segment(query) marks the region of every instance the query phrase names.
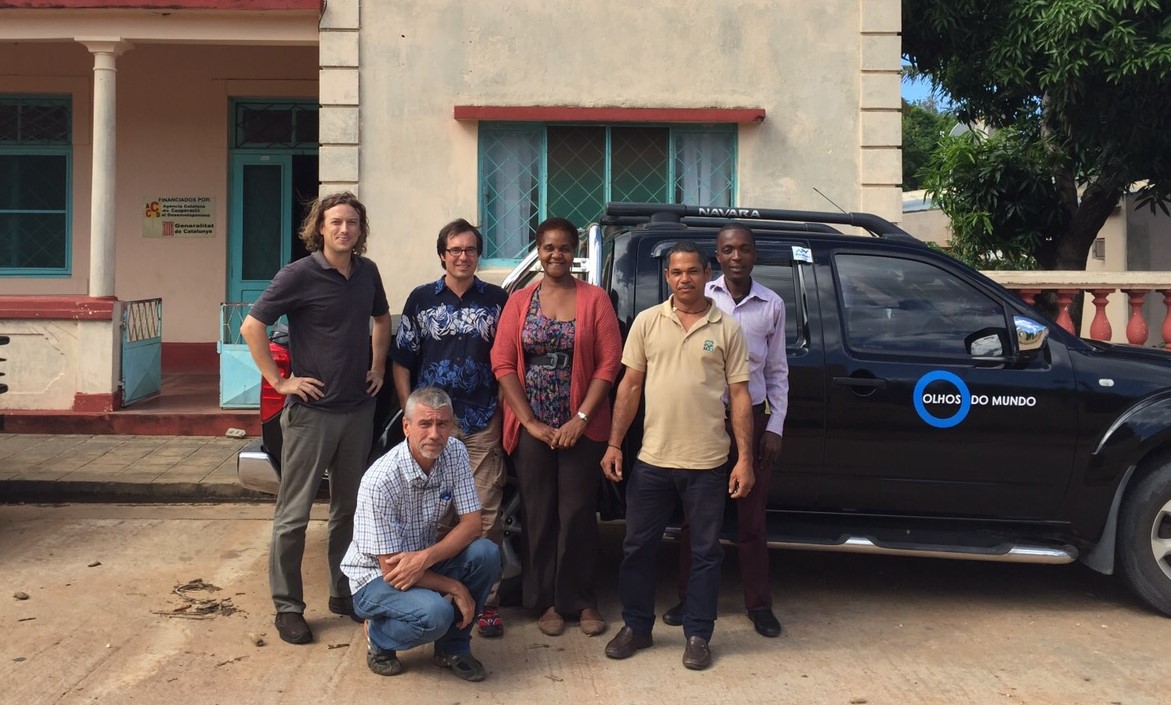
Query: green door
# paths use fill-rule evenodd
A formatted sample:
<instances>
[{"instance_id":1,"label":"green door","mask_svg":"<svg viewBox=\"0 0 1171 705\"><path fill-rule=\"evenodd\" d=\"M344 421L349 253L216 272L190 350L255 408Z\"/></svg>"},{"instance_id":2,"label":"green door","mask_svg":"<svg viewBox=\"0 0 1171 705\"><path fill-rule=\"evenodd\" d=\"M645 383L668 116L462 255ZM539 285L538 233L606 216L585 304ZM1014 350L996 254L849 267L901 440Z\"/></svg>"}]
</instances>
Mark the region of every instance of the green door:
<instances>
[{"instance_id":1,"label":"green door","mask_svg":"<svg viewBox=\"0 0 1171 705\"><path fill-rule=\"evenodd\" d=\"M293 156L289 154L237 154L232 155L228 271L228 301L251 303L261 294L281 267L291 260L292 198Z\"/></svg>"}]
</instances>

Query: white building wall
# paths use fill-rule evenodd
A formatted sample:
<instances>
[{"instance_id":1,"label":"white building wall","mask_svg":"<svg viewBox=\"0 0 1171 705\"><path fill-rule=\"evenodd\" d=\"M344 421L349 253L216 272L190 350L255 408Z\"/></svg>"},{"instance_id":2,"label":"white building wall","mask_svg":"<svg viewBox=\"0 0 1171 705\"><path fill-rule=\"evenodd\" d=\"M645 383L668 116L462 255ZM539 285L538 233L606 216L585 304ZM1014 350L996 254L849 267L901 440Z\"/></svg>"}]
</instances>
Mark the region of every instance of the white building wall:
<instances>
[{"instance_id":1,"label":"white building wall","mask_svg":"<svg viewBox=\"0 0 1171 705\"><path fill-rule=\"evenodd\" d=\"M871 209L891 219L899 219L900 135L897 121L884 114L899 110L898 57L899 2L895 0L728 0L719 3L671 0L581 3L518 0L473 4L456 0L409 0L360 4L361 196L369 207L373 231L368 254L383 266L392 309L401 305L411 287L439 273L433 238L444 223L461 216L478 223L478 124L453 120L454 105L709 108L764 108L768 115L761 124L739 126L738 205L833 210L815 188L846 210ZM323 158L322 181L346 183L346 175L331 176ZM322 94L327 96L327 71L322 69ZM341 12L349 13L354 0L343 0Z\"/></svg>"}]
</instances>

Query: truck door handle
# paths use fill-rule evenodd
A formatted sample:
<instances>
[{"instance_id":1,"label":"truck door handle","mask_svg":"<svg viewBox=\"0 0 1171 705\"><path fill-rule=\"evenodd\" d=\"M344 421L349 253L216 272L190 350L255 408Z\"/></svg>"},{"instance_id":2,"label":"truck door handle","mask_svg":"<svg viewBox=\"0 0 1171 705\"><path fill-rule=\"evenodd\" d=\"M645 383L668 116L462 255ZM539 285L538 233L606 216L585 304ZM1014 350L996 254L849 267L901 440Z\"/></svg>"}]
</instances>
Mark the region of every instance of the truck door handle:
<instances>
[{"instance_id":1,"label":"truck door handle","mask_svg":"<svg viewBox=\"0 0 1171 705\"><path fill-rule=\"evenodd\" d=\"M832 381L836 385L862 388L875 389L884 388L886 385L886 380L877 378L847 377L834 377Z\"/></svg>"}]
</instances>

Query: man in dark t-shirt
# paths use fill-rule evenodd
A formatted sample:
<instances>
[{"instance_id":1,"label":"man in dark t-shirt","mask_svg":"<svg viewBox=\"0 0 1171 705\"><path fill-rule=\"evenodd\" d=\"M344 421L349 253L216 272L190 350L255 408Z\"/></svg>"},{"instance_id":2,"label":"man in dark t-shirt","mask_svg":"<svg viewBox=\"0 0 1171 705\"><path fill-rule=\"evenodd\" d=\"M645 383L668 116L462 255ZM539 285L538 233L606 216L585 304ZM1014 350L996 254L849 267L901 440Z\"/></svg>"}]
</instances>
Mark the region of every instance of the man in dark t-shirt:
<instances>
[{"instance_id":1,"label":"man in dark t-shirt","mask_svg":"<svg viewBox=\"0 0 1171 705\"><path fill-rule=\"evenodd\" d=\"M363 257L369 230L365 206L347 191L315 200L299 233L310 255L283 267L255 303L239 329L263 378L287 400L281 419L283 435L281 482L276 502L269 562L270 588L277 613L275 623L282 640L296 644L309 643L314 637L303 615L305 609L301 571L309 513L322 475L329 469L330 507L328 527L329 611L354 617L349 585L339 566L351 540L357 493L371 444L375 396L383 385L391 332L391 319L381 278L375 263ZM268 348L266 329L283 315L288 316L291 375L283 378Z\"/></svg>"}]
</instances>

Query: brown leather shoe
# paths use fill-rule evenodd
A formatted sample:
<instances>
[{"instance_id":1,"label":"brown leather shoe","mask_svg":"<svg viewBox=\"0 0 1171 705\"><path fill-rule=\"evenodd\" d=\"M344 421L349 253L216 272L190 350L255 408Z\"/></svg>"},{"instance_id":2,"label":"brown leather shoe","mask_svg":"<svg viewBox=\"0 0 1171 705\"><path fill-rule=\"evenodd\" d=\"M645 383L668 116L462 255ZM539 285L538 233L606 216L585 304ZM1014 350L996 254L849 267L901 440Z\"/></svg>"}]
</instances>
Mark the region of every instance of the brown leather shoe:
<instances>
[{"instance_id":1,"label":"brown leather shoe","mask_svg":"<svg viewBox=\"0 0 1171 705\"><path fill-rule=\"evenodd\" d=\"M638 650L647 648L653 645L653 639L651 634L636 635L631 628L624 625L617 634L605 647L605 655L612 659L625 659L631 657Z\"/></svg>"},{"instance_id":2,"label":"brown leather shoe","mask_svg":"<svg viewBox=\"0 0 1171 705\"><path fill-rule=\"evenodd\" d=\"M607 628L607 623L595 609L584 609L580 614L579 623L582 633L591 637L599 635L605 632Z\"/></svg>"},{"instance_id":3,"label":"brown leather shoe","mask_svg":"<svg viewBox=\"0 0 1171 705\"><path fill-rule=\"evenodd\" d=\"M541 632L548 636L559 636L564 632L565 624L563 617L551 606L542 614L538 620L538 627Z\"/></svg>"},{"instance_id":4,"label":"brown leather shoe","mask_svg":"<svg viewBox=\"0 0 1171 705\"><path fill-rule=\"evenodd\" d=\"M687 668L693 670L703 670L710 666L712 661L712 656L708 642L704 638L696 636L690 636L687 640L682 660L683 665Z\"/></svg>"}]
</instances>

